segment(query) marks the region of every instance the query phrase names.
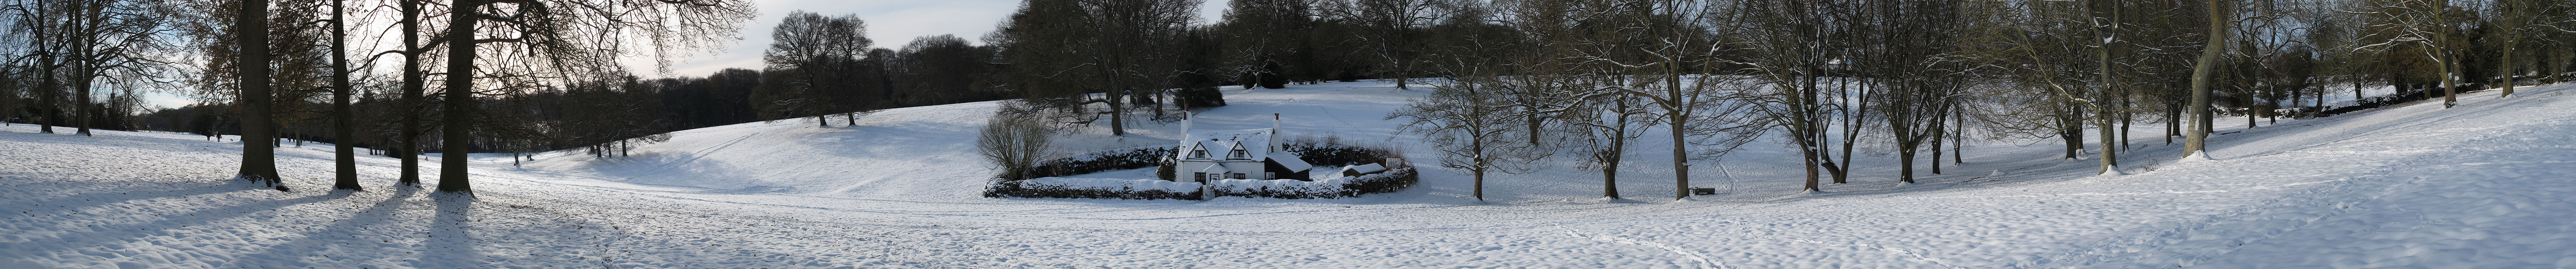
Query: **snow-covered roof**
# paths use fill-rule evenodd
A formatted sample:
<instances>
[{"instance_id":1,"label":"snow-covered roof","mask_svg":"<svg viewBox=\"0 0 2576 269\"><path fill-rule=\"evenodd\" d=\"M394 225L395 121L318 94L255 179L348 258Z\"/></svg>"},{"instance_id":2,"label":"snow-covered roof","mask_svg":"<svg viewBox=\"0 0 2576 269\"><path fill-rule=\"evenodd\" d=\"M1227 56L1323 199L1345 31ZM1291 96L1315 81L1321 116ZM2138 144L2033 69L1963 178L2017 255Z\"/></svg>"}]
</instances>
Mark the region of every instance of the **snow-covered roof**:
<instances>
[{"instance_id":1,"label":"snow-covered roof","mask_svg":"<svg viewBox=\"0 0 2576 269\"><path fill-rule=\"evenodd\" d=\"M1365 174L1381 172L1386 170L1381 164L1375 163L1361 165L1349 166L1340 169L1343 174Z\"/></svg>"},{"instance_id":2,"label":"snow-covered roof","mask_svg":"<svg viewBox=\"0 0 2576 269\"><path fill-rule=\"evenodd\" d=\"M1237 144L1247 151L1242 161L1260 161L1262 156L1269 156L1270 140L1275 129L1264 128L1262 129L1232 130L1187 130L1181 144L1182 149L1179 153L1187 159L1193 159L1223 161L1229 160L1230 152ZM1188 154L1196 150L1206 150L1208 159L1194 158Z\"/></svg>"},{"instance_id":3,"label":"snow-covered roof","mask_svg":"<svg viewBox=\"0 0 2576 269\"><path fill-rule=\"evenodd\" d=\"M1267 155L1268 158L1277 162L1290 171L1302 171L1310 169L1312 165L1304 161L1298 156L1284 152L1275 152Z\"/></svg>"}]
</instances>

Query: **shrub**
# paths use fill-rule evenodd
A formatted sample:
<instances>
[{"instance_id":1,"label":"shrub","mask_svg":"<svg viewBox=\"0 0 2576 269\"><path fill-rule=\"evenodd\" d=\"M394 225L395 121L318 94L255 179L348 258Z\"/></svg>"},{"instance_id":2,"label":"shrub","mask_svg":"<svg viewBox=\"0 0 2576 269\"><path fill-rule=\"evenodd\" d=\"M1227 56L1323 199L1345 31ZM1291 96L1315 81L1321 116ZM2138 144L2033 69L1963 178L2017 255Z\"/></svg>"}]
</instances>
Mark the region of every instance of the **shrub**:
<instances>
[{"instance_id":1,"label":"shrub","mask_svg":"<svg viewBox=\"0 0 2576 269\"><path fill-rule=\"evenodd\" d=\"M1176 164L1171 162L1165 161L1167 162L1158 162L1156 173L1158 179L1166 181L1175 181L1176 175Z\"/></svg>"},{"instance_id":2,"label":"shrub","mask_svg":"<svg viewBox=\"0 0 2576 269\"><path fill-rule=\"evenodd\" d=\"M1364 175L1350 178L1342 184L1343 196L1348 197L1356 197L1364 194L1387 193L1399 191L1410 187L1419 182L1418 172L1413 167L1403 167L1389 170L1383 173Z\"/></svg>"},{"instance_id":3,"label":"shrub","mask_svg":"<svg viewBox=\"0 0 2576 269\"><path fill-rule=\"evenodd\" d=\"M1297 153L1302 159L1311 164L1322 165L1343 166L1381 162L1389 158L1403 158L1393 150L1341 144L1328 140L1323 142L1303 141L1294 141L1282 144L1282 149Z\"/></svg>"},{"instance_id":4,"label":"shrub","mask_svg":"<svg viewBox=\"0 0 2576 269\"><path fill-rule=\"evenodd\" d=\"M1174 95L1176 103L1185 107L1195 108L1218 107L1227 105L1223 99L1222 94L1216 87L1202 87L1188 88L1177 91Z\"/></svg>"}]
</instances>

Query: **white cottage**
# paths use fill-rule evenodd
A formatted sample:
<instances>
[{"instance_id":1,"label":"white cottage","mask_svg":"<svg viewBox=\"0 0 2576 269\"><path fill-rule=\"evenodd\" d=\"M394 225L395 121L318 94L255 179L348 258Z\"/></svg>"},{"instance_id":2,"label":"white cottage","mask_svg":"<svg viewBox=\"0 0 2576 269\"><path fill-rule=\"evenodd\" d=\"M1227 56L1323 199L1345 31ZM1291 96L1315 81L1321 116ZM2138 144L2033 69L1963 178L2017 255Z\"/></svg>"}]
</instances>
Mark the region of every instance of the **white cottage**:
<instances>
[{"instance_id":1,"label":"white cottage","mask_svg":"<svg viewBox=\"0 0 2576 269\"><path fill-rule=\"evenodd\" d=\"M1238 130L1211 130L1191 129L1191 117L1185 113L1183 123L1184 135L1174 156L1178 181L1185 182L1200 182L1216 179L1308 179L1307 171L1312 166L1295 155L1282 150L1280 143L1279 116L1274 114L1274 128Z\"/></svg>"}]
</instances>

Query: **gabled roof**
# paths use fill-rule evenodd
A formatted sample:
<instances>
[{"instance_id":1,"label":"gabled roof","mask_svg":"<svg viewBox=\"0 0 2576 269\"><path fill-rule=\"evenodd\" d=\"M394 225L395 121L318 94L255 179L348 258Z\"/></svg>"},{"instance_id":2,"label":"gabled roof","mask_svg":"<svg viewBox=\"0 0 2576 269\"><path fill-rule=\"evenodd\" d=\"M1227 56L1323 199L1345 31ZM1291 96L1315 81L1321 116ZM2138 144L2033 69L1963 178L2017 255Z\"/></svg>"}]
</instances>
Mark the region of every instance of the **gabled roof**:
<instances>
[{"instance_id":1,"label":"gabled roof","mask_svg":"<svg viewBox=\"0 0 2576 269\"><path fill-rule=\"evenodd\" d=\"M1187 130L1181 142L1182 149L1180 153L1186 159L1197 159L1188 157L1189 152L1196 150L1208 150L1210 159L1205 160L1226 161L1235 145L1242 145L1250 159L1241 161L1260 161L1261 156L1269 156L1269 141L1275 129L1269 128L1261 129L1233 130Z\"/></svg>"},{"instance_id":2,"label":"gabled roof","mask_svg":"<svg viewBox=\"0 0 2576 269\"><path fill-rule=\"evenodd\" d=\"M1271 160L1275 161L1285 168L1291 171L1303 171L1312 168L1312 165L1304 161L1298 156L1284 152L1274 152L1266 156Z\"/></svg>"}]
</instances>

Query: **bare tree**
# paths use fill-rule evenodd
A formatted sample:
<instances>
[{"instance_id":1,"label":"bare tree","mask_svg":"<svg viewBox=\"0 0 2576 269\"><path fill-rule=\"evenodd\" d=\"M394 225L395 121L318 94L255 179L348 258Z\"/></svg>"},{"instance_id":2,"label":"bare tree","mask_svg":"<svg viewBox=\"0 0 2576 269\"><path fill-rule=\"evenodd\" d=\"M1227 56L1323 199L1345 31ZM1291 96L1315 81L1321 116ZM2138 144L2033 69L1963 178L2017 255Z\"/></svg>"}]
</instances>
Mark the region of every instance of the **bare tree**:
<instances>
[{"instance_id":1,"label":"bare tree","mask_svg":"<svg viewBox=\"0 0 2576 269\"><path fill-rule=\"evenodd\" d=\"M447 41L442 156L440 191L470 193L467 157L479 96L476 62L484 44L493 44L494 56L518 56L519 62L499 62L487 72L518 71L528 75L500 76L534 80L544 74L611 73L622 69L614 54L599 53L629 48L623 40L640 39L648 42L631 45L656 50L657 63L666 65L672 49L712 47L723 41L754 13L749 2L730 0L611 1L607 0L453 0L445 37ZM506 87L492 90L505 92L524 88ZM498 36L502 38L479 38L483 36Z\"/></svg>"},{"instance_id":2,"label":"bare tree","mask_svg":"<svg viewBox=\"0 0 2576 269\"><path fill-rule=\"evenodd\" d=\"M2455 49L2452 33L2459 32L2468 21L2460 19L2466 12L2449 5L2449 0L2370 0L2361 9L2346 12L2360 14L2369 21L2371 39L2377 42L2359 48L2370 50L2388 50L2400 45L2409 45L2420 48L2418 55L2438 66L2445 109L2456 105L2456 80L2454 76L2461 57Z\"/></svg>"},{"instance_id":3,"label":"bare tree","mask_svg":"<svg viewBox=\"0 0 2576 269\"><path fill-rule=\"evenodd\" d=\"M1043 117L1033 115L1044 109L1035 105L1007 101L1004 107L996 110L979 133L977 144L978 153L993 165L1000 169L1004 180L1026 180L1038 162L1053 154L1052 134Z\"/></svg>"},{"instance_id":4,"label":"bare tree","mask_svg":"<svg viewBox=\"0 0 2576 269\"><path fill-rule=\"evenodd\" d=\"M2207 3L2209 26L2206 36L2208 40L2194 69L2191 82L2191 97L2187 107L2189 115L2194 123L2202 123L2210 120L2209 96L2213 87L2211 79L2216 71L2219 56L2224 49L2226 41L2228 15L2226 1L2210 0ZM2206 154L2206 138L2213 131L2205 124L2193 124L2189 130L2185 132L2185 144L2184 151L2188 158L2208 158Z\"/></svg>"},{"instance_id":5,"label":"bare tree","mask_svg":"<svg viewBox=\"0 0 2576 269\"><path fill-rule=\"evenodd\" d=\"M1059 119L1063 121L1087 123L1099 117L1107 117L1112 135L1125 136L1125 120L1128 109L1163 93L1176 72L1178 38L1195 19L1196 0L1038 0L1028 2L993 34L986 37L988 43L1005 48L1014 78L1011 87L1047 106L1070 110L1094 103L1106 103L1106 111L1076 119ZM1163 112L1158 104L1155 113Z\"/></svg>"},{"instance_id":6,"label":"bare tree","mask_svg":"<svg viewBox=\"0 0 2576 269\"><path fill-rule=\"evenodd\" d=\"M1288 69L1295 68L1289 61L1302 52L1301 40L1310 28L1313 13L1308 0L1230 0L1222 21L1215 25L1223 39L1221 44L1224 54L1222 70L1228 75L1238 76L1246 88L1257 86L1275 89L1284 87L1288 79L1285 74Z\"/></svg>"},{"instance_id":7,"label":"bare tree","mask_svg":"<svg viewBox=\"0 0 2576 269\"><path fill-rule=\"evenodd\" d=\"M2501 87L2500 97L2512 97L2516 88L2514 76L2521 73L2514 70L2518 65L2514 53L2526 36L2526 32L2537 31L2576 32L2576 17L2564 13L2571 6L2575 5L2563 1L2515 0L2494 0L2489 10L2493 14L2489 15L2490 21L2504 41L2500 48L2497 86ZM2556 14L2549 11L2561 11Z\"/></svg>"},{"instance_id":8,"label":"bare tree","mask_svg":"<svg viewBox=\"0 0 2576 269\"><path fill-rule=\"evenodd\" d=\"M1807 174L1802 190L1819 191L1818 181L1829 171L1843 169L1832 163L1828 127L1833 123L1827 113L1837 105L1827 103L1829 95L1818 84L1827 63L1833 59L1827 52L1827 24L1819 3L1797 0L1772 0L1768 1L1743 1L1735 9L1723 11L1738 14L1741 22L1720 25L1725 34L1742 36L1728 46L1743 48L1750 54L1739 59L1730 59L1731 64L1744 67L1737 72L1754 76L1752 86L1762 91L1749 94L1751 102L1762 104L1753 111L1766 125L1782 130L1788 142L1799 151Z\"/></svg>"},{"instance_id":9,"label":"bare tree","mask_svg":"<svg viewBox=\"0 0 2576 269\"><path fill-rule=\"evenodd\" d=\"M821 127L828 127L827 113L839 106L854 106L860 100L841 100L833 98L837 92L854 91L858 84L858 63L873 43L866 35L866 23L855 15L827 16L800 10L788 13L771 35L775 41L764 54L764 60L768 65L768 72L786 72L779 77L786 79L772 82L773 90L762 94L768 112L781 113L779 119L796 115L812 115Z\"/></svg>"},{"instance_id":10,"label":"bare tree","mask_svg":"<svg viewBox=\"0 0 2576 269\"><path fill-rule=\"evenodd\" d=\"M1457 76L1442 80L1428 97L1418 100L1386 117L1390 120L1405 119L1403 131L1425 135L1424 140L1443 153L1440 163L1442 167L1469 171L1473 178L1473 196L1480 201L1484 199L1484 182L1489 173L1525 173L1531 171L1530 163L1548 153L1538 145L1523 143L1520 129L1508 123L1522 119L1502 106L1512 101L1495 89L1502 85L1490 69L1478 68L1468 73L1483 75Z\"/></svg>"}]
</instances>

